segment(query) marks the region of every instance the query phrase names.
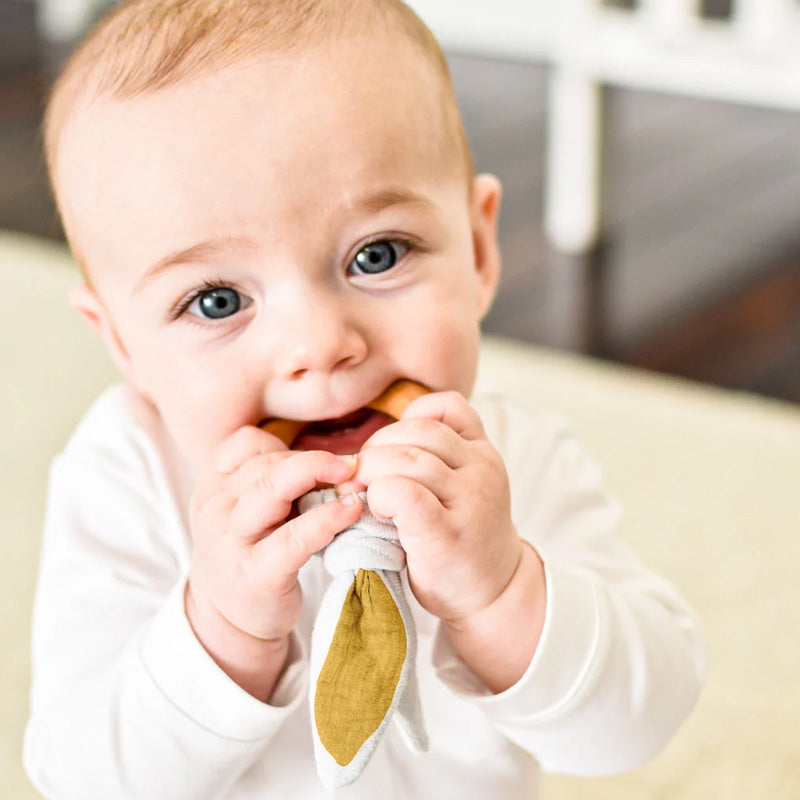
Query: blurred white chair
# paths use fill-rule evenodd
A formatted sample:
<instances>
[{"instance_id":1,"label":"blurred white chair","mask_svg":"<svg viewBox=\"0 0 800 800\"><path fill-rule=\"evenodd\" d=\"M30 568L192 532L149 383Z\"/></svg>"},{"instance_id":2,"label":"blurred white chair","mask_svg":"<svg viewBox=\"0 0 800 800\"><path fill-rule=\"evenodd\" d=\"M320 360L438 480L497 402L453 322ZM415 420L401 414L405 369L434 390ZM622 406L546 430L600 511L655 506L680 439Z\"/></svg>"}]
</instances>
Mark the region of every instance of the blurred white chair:
<instances>
[{"instance_id":1,"label":"blurred white chair","mask_svg":"<svg viewBox=\"0 0 800 800\"><path fill-rule=\"evenodd\" d=\"M71 44L80 38L96 19L100 12L112 4L112 0L35 0L38 30L44 41L56 45Z\"/></svg>"},{"instance_id":2,"label":"blurred white chair","mask_svg":"<svg viewBox=\"0 0 800 800\"><path fill-rule=\"evenodd\" d=\"M800 4L795 0L735 0L729 19L703 19L700 0L638 0L633 9L618 8L603 0L465 0L409 0L411 4L430 25L446 48L492 56L540 61L551 65L544 224L548 237L557 248L567 252L583 252L595 245L600 231L601 121L602 111L601 86L612 85L690 95L726 101L800 111L800 49L796 46L800 25Z\"/></svg>"}]
</instances>

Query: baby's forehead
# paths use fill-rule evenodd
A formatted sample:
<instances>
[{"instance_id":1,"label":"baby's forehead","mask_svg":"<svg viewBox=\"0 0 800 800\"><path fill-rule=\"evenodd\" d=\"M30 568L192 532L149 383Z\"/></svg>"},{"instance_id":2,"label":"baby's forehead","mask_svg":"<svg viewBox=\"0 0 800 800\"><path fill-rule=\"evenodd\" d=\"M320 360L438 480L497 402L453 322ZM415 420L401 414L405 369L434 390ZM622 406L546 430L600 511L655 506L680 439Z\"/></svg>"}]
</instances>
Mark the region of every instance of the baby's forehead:
<instances>
[{"instance_id":1,"label":"baby's forehead","mask_svg":"<svg viewBox=\"0 0 800 800\"><path fill-rule=\"evenodd\" d=\"M297 140L298 148L310 147L313 156L334 157L342 146L354 140L374 148L379 143L381 157L392 159L401 151L462 167L465 146L457 108L449 101L431 66L418 63L419 55L410 47L368 39L360 41L330 43L300 52L261 55L192 77L161 89L129 97L99 96L85 98L66 127L61 149L64 160L79 158L85 170L118 142L125 141L135 150L150 140L168 142L174 151L164 157L171 161L188 156L194 144L215 136L219 141L218 160L224 161L249 148L258 151L262 135L265 148L279 134ZM136 140L125 135L131 130L137 131ZM118 159L134 155L119 152Z\"/></svg>"},{"instance_id":2,"label":"baby's forehead","mask_svg":"<svg viewBox=\"0 0 800 800\"><path fill-rule=\"evenodd\" d=\"M79 52L53 91L45 126L48 165L68 237L72 213L68 172L80 177L99 157L103 142L97 141L97 153L92 152L97 114L112 107L123 134L135 115L142 138L168 124L172 105L185 101L185 88L194 92L193 111L227 95L232 103L219 112L222 117L241 116L241 126L220 126L220 149L236 153L249 124L246 111L279 95L284 103L271 103L272 122L286 125L287 137L302 127L318 127L323 110L337 114L331 103L343 101L343 94L327 90L326 83L332 88L349 87L350 108L341 105L340 125L322 130L314 151L334 157L338 145L350 138L382 139L384 158L394 159L398 152L448 164L470 179L472 164L445 61L432 36L407 7L397 0L309 0L305 3L252 0L186 0L182 5L195 10L205 26L197 31L183 62L176 58L177 45L163 30L175 25L174 5L157 0L128 0ZM283 26L271 39L256 26L242 27L250 14L263 17L267 5L284 15ZM236 92L237 74L241 69L263 70L264 79L248 97ZM311 4L319 10L320 26L291 16L292 9ZM186 142L203 136L215 120L202 119L186 135ZM185 21L172 34L189 42L192 26ZM187 155L185 143L174 141L172 158ZM147 37L147 19L160 25ZM389 121L383 126L368 123L377 117ZM317 97L311 105L301 102L308 94ZM295 93L280 94L283 82ZM224 48L229 36L239 43ZM235 22L230 30L217 20ZM242 95L241 109L233 104ZM343 4L351 16L342 16ZM129 158L120 149L117 158Z\"/></svg>"},{"instance_id":3,"label":"baby's forehead","mask_svg":"<svg viewBox=\"0 0 800 800\"><path fill-rule=\"evenodd\" d=\"M165 109L180 102L191 92L196 106L213 104L224 94L234 100L241 95L238 84L241 73L258 73L262 78L258 91L240 101L248 106L271 105L270 113L277 124L292 118L308 93L315 97L319 114L312 115L304 122L313 127L317 117L335 101L343 99L342 87L361 104L352 110L348 124L353 131L366 125L378 109L395 108L405 117L394 122L395 127L412 127L417 146L423 148L435 142L444 156L457 152L464 162L469 161L460 115L448 76L422 54L419 47L405 39L388 36L362 35L322 42L313 47L276 53L264 52L230 64L212 64L202 71L164 86L129 95L93 88L91 84L76 88L69 113L65 115L55 150L61 150L61 136L71 123L80 122L111 106L117 107L122 115L143 105ZM164 123L157 112L149 122L154 128ZM283 91L284 84L293 88L294 96ZM49 164L54 167L57 160L54 152ZM283 104L273 102L277 96Z\"/></svg>"},{"instance_id":4,"label":"baby's forehead","mask_svg":"<svg viewBox=\"0 0 800 800\"><path fill-rule=\"evenodd\" d=\"M429 86L452 97L449 74L438 43L417 15L401 0L192 0L166 4L162 0L127 0L104 18L71 57L50 94L45 120L45 145L49 156L56 143L59 127L76 101L87 96L129 98L154 91L268 53L287 61L323 44L335 60L358 48L367 49L392 59L400 49L413 56L413 73L431 67ZM370 70L356 77L376 83L381 77Z\"/></svg>"},{"instance_id":5,"label":"baby's forehead","mask_svg":"<svg viewBox=\"0 0 800 800\"><path fill-rule=\"evenodd\" d=\"M404 198L380 196L380 190L425 185L460 182L463 170L435 93L425 99L426 79L417 72L390 94L385 89L386 76L403 67L394 58L384 61L385 70L372 65L373 80L364 80L363 71L374 55L360 51L354 56L361 69L343 60L331 66L330 53L321 51L288 61L252 62L131 99L100 99L86 106L66 135L60 172L64 223L88 270L94 271L97 264L119 262L120 242L148 238L169 243L172 230L193 231L182 238L198 241L205 230L236 230L245 219L248 229L259 228L265 241L278 241L284 231L303 236L308 224L335 227L369 206L378 210ZM152 254L136 261L152 261Z\"/></svg>"},{"instance_id":6,"label":"baby's forehead","mask_svg":"<svg viewBox=\"0 0 800 800\"><path fill-rule=\"evenodd\" d=\"M95 148L124 139L126 131L135 129L140 139L160 138L169 141L164 131L177 131L172 140L175 159L190 151L193 143L214 135L221 139L219 156L221 160L249 144L258 147L260 134L265 146L280 133L297 138L298 147L313 145L316 154L335 156L341 142L383 143L384 157L394 158L393 150L411 150L423 157L432 152L435 159L446 159L459 152L461 127L457 109L450 106L431 69L417 64L417 54L394 43L384 46L374 41L347 44L335 43L299 53L269 54L214 70L158 90L131 97L87 96L77 107L65 129L65 140L72 140L73 147L63 147L65 159L77 143L81 159L95 160L100 154Z\"/></svg>"}]
</instances>

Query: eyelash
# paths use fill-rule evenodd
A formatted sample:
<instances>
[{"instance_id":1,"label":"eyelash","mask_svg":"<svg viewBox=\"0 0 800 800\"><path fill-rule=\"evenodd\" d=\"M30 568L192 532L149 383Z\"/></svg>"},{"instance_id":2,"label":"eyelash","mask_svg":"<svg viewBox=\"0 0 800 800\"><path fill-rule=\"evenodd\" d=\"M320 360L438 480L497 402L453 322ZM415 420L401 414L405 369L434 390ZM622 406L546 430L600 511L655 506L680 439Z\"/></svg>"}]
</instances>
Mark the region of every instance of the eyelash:
<instances>
[{"instance_id":1,"label":"eyelash","mask_svg":"<svg viewBox=\"0 0 800 800\"><path fill-rule=\"evenodd\" d=\"M219 289L229 288L235 289L230 282L219 279L206 281L190 292L191 293L178 302L171 310L169 314L170 320L174 321L185 316L192 303L199 297L207 292ZM213 320L204 320L198 317L194 317L192 321L202 324L204 323L213 322Z\"/></svg>"},{"instance_id":2,"label":"eyelash","mask_svg":"<svg viewBox=\"0 0 800 800\"><path fill-rule=\"evenodd\" d=\"M419 242L406 237L398 236L389 236L383 234L367 240L359 244L358 248L354 251L352 257L348 258L347 267L348 269L359 252L370 246L382 243L389 243L394 245L398 245L405 250L392 271L411 254L417 252L422 252L423 248Z\"/></svg>"},{"instance_id":3,"label":"eyelash","mask_svg":"<svg viewBox=\"0 0 800 800\"><path fill-rule=\"evenodd\" d=\"M173 306L169 313L170 320L175 321L185 316L192 303L203 294L210 291L227 288L235 289L230 282L219 279L205 281L188 295ZM422 251L422 248L418 242L400 236L390 237L384 235L362 242L347 263L348 268L360 251L372 245L385 242L401 246L406 251L398 261L398 264L407 258L410 253ZM196 317L191 321L202 324L206 324L213 321Z\"/></svg>"}]
</instances>

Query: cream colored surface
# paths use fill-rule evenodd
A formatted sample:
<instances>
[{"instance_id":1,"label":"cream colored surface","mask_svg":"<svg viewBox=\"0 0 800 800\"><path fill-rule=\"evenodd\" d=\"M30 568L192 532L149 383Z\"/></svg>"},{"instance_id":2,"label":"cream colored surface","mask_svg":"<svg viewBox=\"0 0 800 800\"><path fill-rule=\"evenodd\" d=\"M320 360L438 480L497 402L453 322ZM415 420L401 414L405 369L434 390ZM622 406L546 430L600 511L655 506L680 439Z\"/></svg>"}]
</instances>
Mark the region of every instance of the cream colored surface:
<instances>
[{"instance_id":1,"label":"cream colored surface","mask_svg":"<svg viewBox=\"0 0 800 800\"><path fill-rule=\"evenodd\" d=\"M487 341L483 375L486 384L501 384L567 416L606 471L608 482L627 507L624 534L647 562L675 582L703 617L709 638L710 666L708 684L697 710L667 750L655 762L628 775L602 779L545 778L547 800L745 799L796 800L800 795L800 590L800 536L797 532L800 468L800 409L744 395L721 392L525 346ZM27 710L29 624L48 462L98 391L115 376L91 330L66 306L65 291L79 279L68 257L58 246L0 232L0 278L8 304L0 319L3 377L2 416L6 423L1 448L0 508L4 513L0 609L0 800L36 798L20 767L21 738Z\"/></svg>"}]
</instances>

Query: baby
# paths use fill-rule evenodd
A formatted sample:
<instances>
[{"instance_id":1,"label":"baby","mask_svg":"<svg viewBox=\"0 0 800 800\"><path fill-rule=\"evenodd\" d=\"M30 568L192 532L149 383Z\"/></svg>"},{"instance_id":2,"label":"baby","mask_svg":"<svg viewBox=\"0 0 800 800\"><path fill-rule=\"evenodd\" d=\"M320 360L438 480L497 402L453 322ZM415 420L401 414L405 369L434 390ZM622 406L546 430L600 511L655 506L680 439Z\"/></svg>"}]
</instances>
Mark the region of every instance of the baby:
<instances>
[{"instance_id":1,"label":"baby","mask_svg":"<svg viewBox=\"0 0 800 800\"><path fill-rule=\"evenodd\" d=\"M501 265L495 233L501 190L496 178L474 172L443 56L429 31L401 0L128 0L113 11L77 50L53 89L44 126L48 165L63 224L86 281L70 295L73 306L98 330L124 380L98 399L53 465L34 623L32 713L25 739L26 769L40 792L52 798L462 798L534 798L539 768L594 776L632 768L659 753L694 705L704 672L702 635L695 617L671 586L646 570L617 537L619 514L594 467L559 422L499 397L471 397L479 354L479 325L493 298ZM361 514L365 501L374 516L393 519L407 559L407 594L418 632L418 686L431 746L424 755L410 753L391 726L360 779L338 795L323 788L314 770L307 700L308 643L315 614L329 579L315 555ZM430 388L396 422L365 407L398 378ZM290 448L259 426L273 416L309 422ZM321 485L338 486L341 499L298 514L296 500Z\"/></svg>"}]
</instances>

